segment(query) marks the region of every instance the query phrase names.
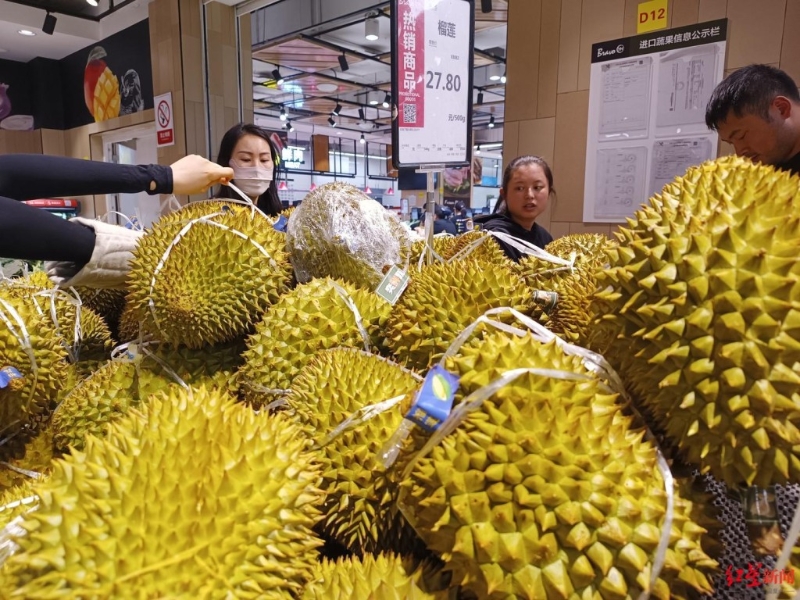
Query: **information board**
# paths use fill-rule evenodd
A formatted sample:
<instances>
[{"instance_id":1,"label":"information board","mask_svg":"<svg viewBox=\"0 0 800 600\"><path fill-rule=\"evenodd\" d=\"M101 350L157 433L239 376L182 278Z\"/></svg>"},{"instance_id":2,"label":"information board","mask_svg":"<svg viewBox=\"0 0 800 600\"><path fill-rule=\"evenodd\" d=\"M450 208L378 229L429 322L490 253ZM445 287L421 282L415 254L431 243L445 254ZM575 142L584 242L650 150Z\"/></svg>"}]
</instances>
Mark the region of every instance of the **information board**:
<instances>
[{"instance_id":1,"label":"information board","mask_svg":"<svg viewBox=\"0 0 800 600\"><path fill-rule=\"evenodd\" d=\"M469 165L470 155L472 117L471 113L473 60L474 4L468 0L392 0L392 42L393 158L395 167L412 166L421 167Z\"/></svg>"},{"instance_id":2,"label":"information board","mask_svg":"<svg viewBox=\"0 0 800 600\"><path fill-rule=\"evenodd\" d=\"M705 125L705 108L715 87L723 78L726 47L727 18L668 30L664 30L592 45L584 205L584 222L623 222L653 195L689 168L717 155L718 136Z\"/></svg>"}]
</instances>

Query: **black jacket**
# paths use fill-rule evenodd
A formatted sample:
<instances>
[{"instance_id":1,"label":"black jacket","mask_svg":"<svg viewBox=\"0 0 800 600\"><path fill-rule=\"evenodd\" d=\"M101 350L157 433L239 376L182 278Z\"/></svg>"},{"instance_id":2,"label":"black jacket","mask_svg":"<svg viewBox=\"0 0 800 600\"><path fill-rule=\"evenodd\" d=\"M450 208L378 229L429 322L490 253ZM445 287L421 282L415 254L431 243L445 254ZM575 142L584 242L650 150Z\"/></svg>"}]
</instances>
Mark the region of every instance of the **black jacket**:
<instances>
[{"instance_id":1,"label":"black jacket","mask_svg":"<svg viewBox=\"0 0 800 600\"><path fill-rule=\"evenodd\" d=\"M794 156L785 162L781 164L775 165L776 168L782 170L790 172L792 174L800 174L800 153Z\"/></svg>"},{"instance_id":2,"label":"black jacket","mask_svg":"<svg viewBox=\"0 0 800 600\"><path fill-rule=\"evenodd\" d=\"M69 158L30 154L0 155L0 257L30 260L46 260L69 261L82 265L90 260L95 245L95 235L92 229L65 220L44 210L23 204L18 201L41 198L116 193L136 193L144 191L150 194L168 194L172 192L172 169L161 165L132 166ZM155 182L155 189L150 189L151 182Z\"/></svg>"},{"instance_id":3,"label":"black jacket","mask_svg":"<svg viewBox=\"0 0 800 600\"><path fill-rule=\"evenodd\" d=\"M456 236L456 226L451 222L445 219L437 219L433 221L434 234L447 233Z\"/></svg>"},{"instance_id":4,"label":"black jacket","mask_svg":"<svg viewBox=\"0 0 800 600\"><path fill-rule=\"evenodd\" d=\"M474 218L475 226L481 230L502 232L541 248L545 247L553 238L546 229L535 223L529 231L525 229L514 221L509 216L502 214L491 214ZM515 262L518 262L526 255L498 238L495 238L508 257Z\"/></svg>"}]
</instances>

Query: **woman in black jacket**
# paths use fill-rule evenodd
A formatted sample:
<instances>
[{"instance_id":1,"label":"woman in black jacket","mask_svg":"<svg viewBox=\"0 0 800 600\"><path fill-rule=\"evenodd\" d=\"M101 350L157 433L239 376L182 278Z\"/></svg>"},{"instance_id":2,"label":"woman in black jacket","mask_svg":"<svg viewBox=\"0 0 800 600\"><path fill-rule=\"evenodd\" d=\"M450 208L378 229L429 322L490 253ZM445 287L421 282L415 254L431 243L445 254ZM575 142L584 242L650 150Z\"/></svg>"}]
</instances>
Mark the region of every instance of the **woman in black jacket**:
<instances>
[{"instance_id":1,"label":"woman in black jacket","mask_svg":"<svg viewBox=\"0 0 800 600\"><path fill-rule=\"evenodd\" d=\"M117 193L180 194L198 193L217 183L231 181L233 169L221 167L199 156L190 155L168 167L157 165L133 166L43 155L14 154L0 156L0 257L21 259L54 261L44 266L54 281L67 285L80 285L94 287L123 287L130 257L142 233L95 220L79 218L67 221L40 209L28 206L19 201L47 197Z\"/></svg>"}]
</instances>

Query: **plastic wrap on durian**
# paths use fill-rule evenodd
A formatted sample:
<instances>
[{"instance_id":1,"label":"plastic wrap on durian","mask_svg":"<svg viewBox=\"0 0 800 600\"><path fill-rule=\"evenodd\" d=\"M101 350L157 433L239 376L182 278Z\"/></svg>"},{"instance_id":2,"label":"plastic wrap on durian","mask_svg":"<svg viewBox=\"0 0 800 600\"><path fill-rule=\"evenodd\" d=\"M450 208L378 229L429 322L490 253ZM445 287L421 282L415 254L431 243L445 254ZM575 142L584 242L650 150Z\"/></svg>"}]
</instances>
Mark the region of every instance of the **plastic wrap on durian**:
<instances>
[{"instance_id":1,"label":"plastic wrap on durian","mask_svg":"<svg viewBox=\"0 0 800 600\"><path fill-rule=\"evenodd\" d=\"M297 280L303 284L313 278L329 276L343 279L361 287L375 289L392 265L405 266L410 254L411 238L397 218L380 204L351 185L338 182L324 185L309 193L291 215L287 227L287 244Z\"/></svg>"}]
</instances>

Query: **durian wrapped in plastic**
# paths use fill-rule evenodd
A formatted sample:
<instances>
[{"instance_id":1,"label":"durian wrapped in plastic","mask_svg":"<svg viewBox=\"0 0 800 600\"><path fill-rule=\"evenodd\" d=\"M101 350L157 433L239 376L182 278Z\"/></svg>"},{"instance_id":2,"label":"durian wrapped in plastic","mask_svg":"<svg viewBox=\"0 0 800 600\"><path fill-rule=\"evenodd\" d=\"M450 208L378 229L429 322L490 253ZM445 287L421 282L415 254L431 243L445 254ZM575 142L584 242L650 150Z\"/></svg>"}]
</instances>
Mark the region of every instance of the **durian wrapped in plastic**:
<instances>
[{"instance_id":1,"label":"durian wrapped in plastic","mask_svg":"<svg viewBox=\"0 0 800 600\"><path fill-rule=\"evenodd\" d=\"M324 185L309 193L291 215L287 226L286 241L297 280L302 284L315 277L341 278L358 286L375 290L392 265L405 266L410 255L411 238L396 216L352 185L337 182Z\"/></svg>"}]
</instances>

